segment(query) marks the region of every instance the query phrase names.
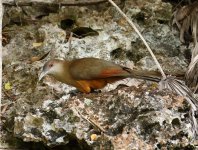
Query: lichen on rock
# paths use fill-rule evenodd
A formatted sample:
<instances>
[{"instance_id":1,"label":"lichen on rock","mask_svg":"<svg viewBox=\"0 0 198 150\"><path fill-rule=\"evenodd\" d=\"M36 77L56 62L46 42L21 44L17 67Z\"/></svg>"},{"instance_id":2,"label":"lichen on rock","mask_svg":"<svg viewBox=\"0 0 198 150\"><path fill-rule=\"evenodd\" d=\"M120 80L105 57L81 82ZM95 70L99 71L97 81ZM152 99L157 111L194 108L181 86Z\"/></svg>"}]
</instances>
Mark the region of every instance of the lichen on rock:
<instances>
[{"instance_id":1,"label":"lichen on rock","mask_svg":"<svg viewBox=\"0 0 198 150\"><path fill-rule=\"evenodd\" d=\"M38 76L43 65L47 60L52 58L69 59L87 57L94 57L106 59L131 68L136 67L148 70L157 70L153 61L142 42L137 35L114 8L105 3L97 6L78 7L76 6L61 7L56 9L49 7L49 13L43 12L43 7L39 8L27 7L18 8L7 6L5 10L10 20L10 26L5 26L4 29L11 38L9 43L3 47L3 83L10 83L12 88L4 92L2 103L6 104L11 101L9 108L2 117L5 123L5 129L11 131L11 135L26 142L40 143L45 146L49 147L78 145L82 149L157 149L168 148L170 149L195 147L191 139L192 135L190 122L188 118L189 112L189 107L183 98L167 90L159 91L155 83L134 79L126 79L107 86L99 91L90 94L72 93L75 88L56 81L53 78L47 77L38 83ZM166 72L171 74L178 73L185 70L187 66L187 62L184 56L181 52L179 38L174 35L167 23L171 18L171 5L160 0L134 0L136 1L126 0L119 4L125 12L136 24L155 53ZM81 37L72 37L71 46L67 41L68 31L61 29L61 20L69 19L73 21L72 27L89 27L98 33L97 35ZM39 56L45 54L50 51L49 55L43 60L30 63L29 59L34 56ZM20 16L22 20L22 26L19 26L19 20ZM34 18L34 22L29 22L30 18ZM3 140L7 140L5 135ZM25 12L26 14L20 15Z\"/></svg>"},{"instance_id":2,"label":"lichen on rock","mask_svg":"<svg viewBox=\"0 0 198 150\"><path fill-rule=\"evenodd\" d=\"M56 101L46 100L42 106L38 107L34 112L21 114L15 117L15 122L14 129L15 135L21 137L25 141L41 141L47 145L52 146L69 143L72 138L76 138L77 141L83 141L92 148L99 148L103 142L109 141L110 145L103 145L105 149L109 147L119 149L121 140L124 144L124 147L131 149L136 148L142 149L148 147L153 148L157 145L167 146L169 143L170 148L176 146L179 142L183 142L183 139L186 139L186 143L184 143L184 147L188 145L191 134L188 129L190 124L187 115L189 110L182 110L184 106L188 107L183 98L180 102L174 103L180 98L177 96L167 91L159 91L156 89L151 89L145 84L138 87L124 87L110 92L106 92L95 94L95 93L83 96L80 94L67 100L60 99L54 100ZM91 140L91 135L95 133L99 137L94 141ZM87 105L83 99L91 99L91 105ZM175 139L179 134L182 134L179 139Z\"/></svg>"}]
</instances>

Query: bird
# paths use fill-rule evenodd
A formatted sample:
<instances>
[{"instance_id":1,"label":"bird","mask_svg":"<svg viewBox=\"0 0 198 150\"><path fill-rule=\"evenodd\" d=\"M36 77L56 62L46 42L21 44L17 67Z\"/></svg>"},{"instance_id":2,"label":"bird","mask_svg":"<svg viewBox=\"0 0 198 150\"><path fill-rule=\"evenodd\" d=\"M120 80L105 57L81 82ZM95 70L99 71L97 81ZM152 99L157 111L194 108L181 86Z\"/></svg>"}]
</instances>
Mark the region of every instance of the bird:
<instances>
[{"instance_id":1,"label":"bird","mask_svg":"<svg viewBox=\"0 0 198 150\"><path fill-rule=\"evenodd\" d=\"M89 93L95 90L104 88L108 83L113 83L120 80L127 78L134 78L143 79L151 81L158 82L161 80L161 76L159 72L155 71L149 71L133 69L119 65L109 61L97 58L89 57L85 57L87 58L81 58L72 60L68 60L52 59L46 62L43 67L41 73L39 77L39 81L45 76L47 75L52 76L57 80L71 86L75 87L81 92L85 93Z\"/></svg>"}]
</instances>

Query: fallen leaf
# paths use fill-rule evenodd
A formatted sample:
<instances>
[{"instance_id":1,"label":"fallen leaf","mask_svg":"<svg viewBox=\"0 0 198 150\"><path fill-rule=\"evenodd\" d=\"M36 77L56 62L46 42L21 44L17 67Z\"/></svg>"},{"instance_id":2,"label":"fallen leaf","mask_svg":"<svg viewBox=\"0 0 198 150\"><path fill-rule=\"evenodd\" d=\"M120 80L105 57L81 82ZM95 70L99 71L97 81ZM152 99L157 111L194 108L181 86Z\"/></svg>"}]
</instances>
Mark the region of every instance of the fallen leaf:
<instances>
[{"instance_id":1,"label":"fallen leaf","mask_svg":"<svg viewBox=\"0 0 198 150\"><path fill-rule=\"evenodd\" d=\"M48 55L50 51L45 54L41 56L35 56L30 58L30 62L33 63L33 62L41 60L45 58L46 56L47 58L47 54Z\"/></svg>"},{"instance_id":2,"label":"fallen leaf","mask_svg":"<svg viewBox=\"0 0 198 150\"><path fill-rule=\"evenodd\" d=\"M36 56L35 57L31 57L31 62L39 61L40 59L40 57Z\"/></svg>"},{"instance_id":3,"label":"fallen leaf","mask_svg":"<svg viewBox=\"0 0 198 150\"><path fill-rule=\"evenodd\" d=\"M176 107L183 107L183 103L185 99L183 96L175 96L177 97L173 97L173 103L172 104L173 108Z\"/></svg>"},{"instance_id":4,"label":"fallen leaf","mask_svg":"<svg viewBox=\"0 0 198 150\"><path fill-rule=\"evenodd\" d=\"M91 140L94 141L96 141L98 138L97 134L92 134L91 136Z\"/></svg>"},{"instance_id":5,"label":"fallen leaf","mask_svg":"<svg viewBox=\"0 0 198 150\"><path fill-rule=\"evenodd\" d=\"M5 83L4 89L5 88L7 90L13 89L12 88L10 82L9 82Z\"/></svg>"},{"instance_id":6,"label":"fallen leaf","mask_svg":"<svg viewBox=\"0 0 198 150\"><path fill-rule=\"evenodd\" d=\"M100 34L95 30L91 29L93 28L87 27L78 27L73 29L72 28L72 32L75 34L73 36L78 38L82 38L88 36L96 36Z\"/></svg>"},{"instance_id":7,"label":"fallen leaf","mask_svg":"<svg viewBox=\"0 0 198 150\"><path fill-rule=\"evenodd\" d=\"M41 43L33 43L33 47L36 48L34 47L38 47L42 46L43 42L39 42Z\"/></svg>"}]
</instances>

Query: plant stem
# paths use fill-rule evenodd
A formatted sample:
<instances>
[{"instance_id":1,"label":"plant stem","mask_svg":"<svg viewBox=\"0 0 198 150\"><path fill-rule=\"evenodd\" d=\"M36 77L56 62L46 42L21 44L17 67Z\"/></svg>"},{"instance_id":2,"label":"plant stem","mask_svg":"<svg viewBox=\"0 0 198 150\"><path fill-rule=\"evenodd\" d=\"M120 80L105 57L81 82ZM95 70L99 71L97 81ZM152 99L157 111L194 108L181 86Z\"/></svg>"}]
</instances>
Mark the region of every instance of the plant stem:
<instances>
[{"instance_id":1,"label":"plant stem","mask_svg":"<svg viewBox=\"0 0 198 150\"><path fill-rule=\"evenodd\" d=\"M154 54L146 41L139 31L133 23L126 15L112 0L108 0L118 11L127 21L132 28L133 28L140 37L147 48L151 55L154 60L154 61L156 64L162 75L163 79L167 78L166 77L166 76L162 68Z\"/></svg>"}]
</instances>

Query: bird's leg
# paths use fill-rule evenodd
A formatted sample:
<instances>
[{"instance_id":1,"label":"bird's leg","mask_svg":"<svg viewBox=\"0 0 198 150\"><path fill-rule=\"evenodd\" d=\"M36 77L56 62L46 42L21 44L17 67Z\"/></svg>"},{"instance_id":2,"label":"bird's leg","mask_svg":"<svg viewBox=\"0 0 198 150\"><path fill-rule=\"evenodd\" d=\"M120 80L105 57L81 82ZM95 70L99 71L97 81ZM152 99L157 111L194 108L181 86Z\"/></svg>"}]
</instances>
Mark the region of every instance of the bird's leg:
<instances>
[{"instance_id":1,"label":"bird's leg","mask_svg":"<svg viewBox=\"0 0 198 150\"><path fill-rule=\"evenodd\" d=\"M78 90L77 89L69 91L69 94L72 96L70 97L76 96L80 93L82 93Z\"/></svg>"},{"instance_id":2,"label":"bird's leg","mask_svg":"<svg viewBox=\"0 0 198 150\"><path fill-rule=\"evenodd\" d=\"M89 93L97 93L95 94L101 93L101 90L99 90L91 89L91 92Z\"/></svg>"}]
</instances>

